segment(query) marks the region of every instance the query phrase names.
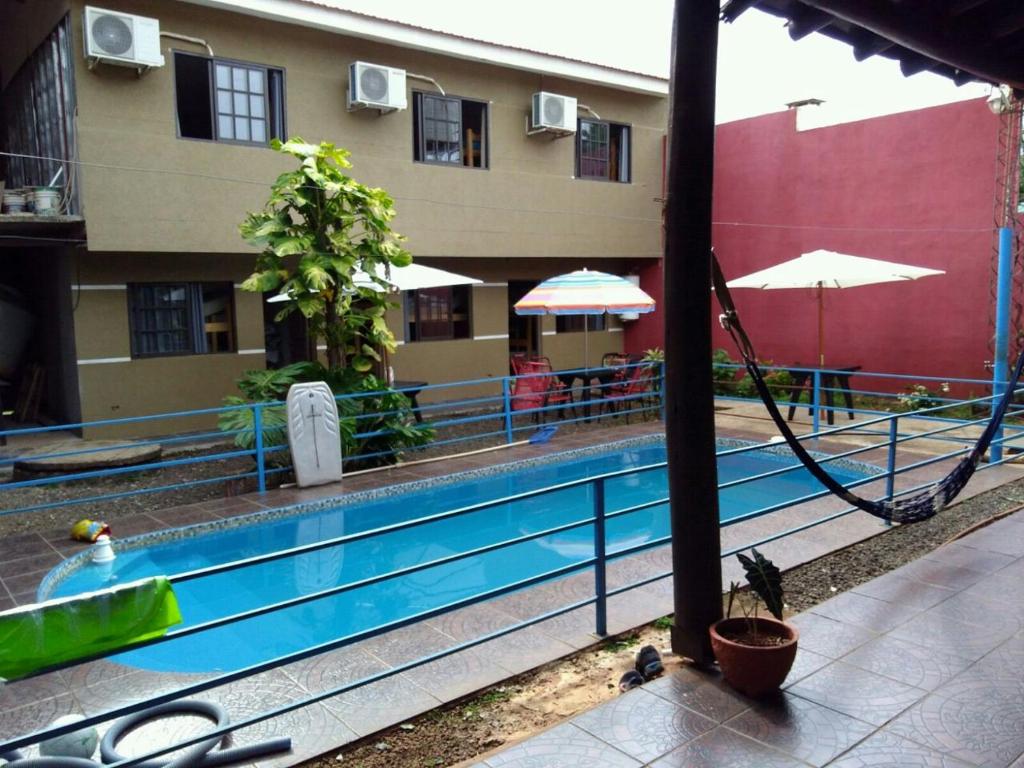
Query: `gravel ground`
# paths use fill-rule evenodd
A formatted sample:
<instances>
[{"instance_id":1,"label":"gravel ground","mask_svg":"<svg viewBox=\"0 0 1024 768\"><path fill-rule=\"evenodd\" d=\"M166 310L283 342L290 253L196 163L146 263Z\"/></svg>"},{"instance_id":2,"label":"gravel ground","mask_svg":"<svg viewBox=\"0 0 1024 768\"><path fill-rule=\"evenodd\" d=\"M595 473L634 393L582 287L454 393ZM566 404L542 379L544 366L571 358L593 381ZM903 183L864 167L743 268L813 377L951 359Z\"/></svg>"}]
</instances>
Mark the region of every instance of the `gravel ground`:
<instances>
[{"instance_id":1,"label":"gravel ground","mask_svg":"<svg viewBox=\"0 0 1024 768\"><path fill-rule=\"evenodd\" d=\"M648 642L663 650L669 645L667 618L510 680L470 698L437 709L400 726L373 735L342 748L338 753L302 763L303 768L419 768L423 766L452 766L555 725L578 712L615 697L617 677L630 666L637 647ZM925 522L898 527L784 573L787 604L798 613L857 585L915 559L973 527L1019 508L1024 502L1024 480L1019 480L954 505ZM675 657L665 657L667 670L680 663Z\"/></svg>"}]
</instances>

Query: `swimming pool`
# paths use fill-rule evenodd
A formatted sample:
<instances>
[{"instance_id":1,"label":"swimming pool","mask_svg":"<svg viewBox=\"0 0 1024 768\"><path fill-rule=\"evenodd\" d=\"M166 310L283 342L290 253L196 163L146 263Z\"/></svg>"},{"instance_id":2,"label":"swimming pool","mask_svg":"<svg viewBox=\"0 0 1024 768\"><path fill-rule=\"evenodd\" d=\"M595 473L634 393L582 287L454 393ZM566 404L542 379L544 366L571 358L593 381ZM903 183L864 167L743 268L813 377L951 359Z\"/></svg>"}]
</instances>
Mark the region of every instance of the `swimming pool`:
<instances>
[{"instance_id":1,"label":"swimming pool","mask_svg":"<svg viewBox=\"0 0 1024 768\"><path fill-rule=\"evenodd\" d=\"M230 671L428 610L592 557L593 529L590 525L441 566L115 657L119 663L159 671L196 672ZM665 461L665 444L659 442L573 458L550 457L545 463L433 486L308 513L212 531L123 551L110 569L88 564L65 576L48 580L48 597L65 596L158 574L170 575L380 527L568 481ZM593 509L593 485L583 485L302 555L188 581L175 587L187 626L354 581L589 517ZM722 520L822 490L815 480L803 469L727 489L719 493ZM607 520L607 553L669 535L667 504ZM607 480L605 492L608 512L666 497L668 480L663 469ZM719 483L759 474L795 463L792 456L759 452L719 457ZM829 471L844 484L866 476L847 465Z\"/></svg>"}]
</instances>

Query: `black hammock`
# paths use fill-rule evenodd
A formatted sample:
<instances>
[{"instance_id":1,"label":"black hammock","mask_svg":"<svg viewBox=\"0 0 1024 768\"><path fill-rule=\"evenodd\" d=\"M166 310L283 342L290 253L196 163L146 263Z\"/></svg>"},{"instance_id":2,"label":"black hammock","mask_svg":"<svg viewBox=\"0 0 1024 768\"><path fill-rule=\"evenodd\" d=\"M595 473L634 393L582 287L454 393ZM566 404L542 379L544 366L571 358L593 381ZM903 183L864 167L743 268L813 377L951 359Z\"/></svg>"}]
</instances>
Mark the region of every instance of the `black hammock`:
<instances>
[{"instance_id":1,"label":"black hammock","mask_svg":"<svg viewBox=\"0 0 1024 768\"><path fill-rule=\"evenodd\" d=\"M1024 349L1018 359L1009 383L987 425L971 452L944 478L929 489L913 496L898 500L874 501L862 498L840 484L813 458L794 434L780 412L757 364L754 349L740 322L716 256L712 251L712 277L715 293L723 312L719 318L722 325L732 338L740 352L747 370L772 419L797 457L812 475L830 491L848 503L872 515L891 522L904 523L918 522L932 517L960 493L974 473L1002 421L1013 398L1015 388L1024 368Z\"/></svg>"}]
</instances>

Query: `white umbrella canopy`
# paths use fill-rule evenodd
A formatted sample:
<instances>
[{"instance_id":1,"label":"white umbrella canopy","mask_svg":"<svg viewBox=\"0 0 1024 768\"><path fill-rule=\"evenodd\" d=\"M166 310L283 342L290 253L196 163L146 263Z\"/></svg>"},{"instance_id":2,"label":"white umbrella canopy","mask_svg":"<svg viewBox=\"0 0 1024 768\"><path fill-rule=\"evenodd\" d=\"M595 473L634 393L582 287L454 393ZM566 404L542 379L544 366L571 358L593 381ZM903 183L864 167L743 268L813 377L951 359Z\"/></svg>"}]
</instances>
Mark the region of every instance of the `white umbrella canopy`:
<instances>
[{"instance_id":1,"label":"white umbrella canopy","mask_svg":"<svg viewBox=\"0 0 1024 768\"><path fill-rule=\"evenodd\" d=\"M728 288L753 288L767 290L794 288L818 288L818 365L824 368L824 319L823 296L825 288L849 288L882 283L915 280L923 277L945 274L943 270L920 267L819 249L802 255L796 258L727 282Z\"/></svg>"},{"instance_id":2,"label":"white umbrella canopy","mask_svg":"<svg viewBox=\"0 0 1024 768\"><path fill-rule=\"evenodd\" d=\"M389 276L382 265L374 270L376 274L396 291L404 291L449 286L482 284L481 280L441 269L415 263L402 267L391 267ZM353 274L353 282L358 286L381 292L385 289L366 272L358 271ZM289 298L286 292L267 299L268 303L286 302Z\"/></svg>"}]
</instances>

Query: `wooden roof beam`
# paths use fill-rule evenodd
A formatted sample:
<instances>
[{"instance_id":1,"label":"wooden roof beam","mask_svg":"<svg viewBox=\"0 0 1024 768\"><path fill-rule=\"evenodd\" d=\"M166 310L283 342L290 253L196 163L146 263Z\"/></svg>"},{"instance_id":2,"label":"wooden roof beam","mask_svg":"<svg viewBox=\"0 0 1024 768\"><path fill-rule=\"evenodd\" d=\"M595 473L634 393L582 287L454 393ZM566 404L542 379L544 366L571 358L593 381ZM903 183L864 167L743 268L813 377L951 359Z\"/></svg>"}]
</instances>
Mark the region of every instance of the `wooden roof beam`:
<instances>
[{"instance_id":1,"label":"wooden roof beam","mask_svg":"<svg viewBox=\"0 0 1024 768\"><path fill-rule=\"evenodd\" d=\"M938 19L930 19L925 16L905 12L893 4L882 0L800 0L802 4L824 12L874 33L919 54L932 58L956 68L970 72L985 80L1007 84L1016 88L1024 88L1024 61L1005 59L997 48L972 45L960 45L936 32Z\"/></svg>"}]
</instances>

